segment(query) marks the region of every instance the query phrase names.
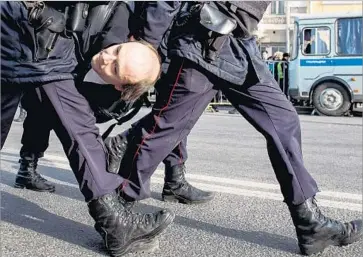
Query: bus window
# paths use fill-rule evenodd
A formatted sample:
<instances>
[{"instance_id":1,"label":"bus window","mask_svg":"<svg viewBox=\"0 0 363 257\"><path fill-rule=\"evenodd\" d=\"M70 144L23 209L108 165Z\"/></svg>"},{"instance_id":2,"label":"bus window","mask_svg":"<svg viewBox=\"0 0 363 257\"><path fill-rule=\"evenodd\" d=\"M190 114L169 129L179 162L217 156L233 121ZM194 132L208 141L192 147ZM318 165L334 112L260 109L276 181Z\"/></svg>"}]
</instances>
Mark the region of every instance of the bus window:
<instances>
[{"instance_id":1,"label":"bus window","mask_svg":"<svg viewBox=\"0 0 363 257\"><path fill-rule=\"evenodd\" d=\"M342 55L357 55L362 56L362 18L341 18L343 19L338 19L337 24L337 35L338 33L337 40L337 54Z\"/></svg>"},{"instance_id":2,"label":"bus window","mask_svg":"<svg viewBox=\"0 0 363 257\"><path fill-rule=\"evenodd\" d=\"M330 29L326 27L321 27L317 28L310 28L304 29L304 44L303 53L306 55L326 55L330 53Z\"/></svg>"}]
</instances>

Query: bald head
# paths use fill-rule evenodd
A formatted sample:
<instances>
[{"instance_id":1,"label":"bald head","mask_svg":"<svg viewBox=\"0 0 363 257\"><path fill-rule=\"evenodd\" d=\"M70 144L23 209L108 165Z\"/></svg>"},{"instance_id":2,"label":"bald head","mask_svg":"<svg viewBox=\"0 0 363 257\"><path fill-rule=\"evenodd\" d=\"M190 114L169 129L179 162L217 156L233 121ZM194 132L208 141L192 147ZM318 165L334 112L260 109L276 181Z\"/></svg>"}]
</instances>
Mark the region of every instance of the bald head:
<instances>
[{"instance_id":1,"label":"bald head","mask_svg":"<svg viewBox=\"0 0 363 257\"><path fill-rule=\"evenodd\" d=\"M121 91L125 100L135 100L154 85L159 77L161 70L161 63L160 58L156 50L149 44L143 41L133 41L109 47L97 54L92 59L92 67L106 83L114 85L117 90Z\"/></svg>"},{"instance_id":2,"label":"bald head","mask_svg":"<svg viewBox=\"0 0 363 257\"><path fill-rule=\"evenodd\" d=\"M120 61L119 62L119 66L122 71L123 75L127 81L131 84L133 84L143 80L146 80L151 82L156 81L159 76L160 72L160 60L158 55L156 51L149 45L145 43L136 41L134 42L130 42L123 44L119 54Z\"/></svg>"}]
</instances>

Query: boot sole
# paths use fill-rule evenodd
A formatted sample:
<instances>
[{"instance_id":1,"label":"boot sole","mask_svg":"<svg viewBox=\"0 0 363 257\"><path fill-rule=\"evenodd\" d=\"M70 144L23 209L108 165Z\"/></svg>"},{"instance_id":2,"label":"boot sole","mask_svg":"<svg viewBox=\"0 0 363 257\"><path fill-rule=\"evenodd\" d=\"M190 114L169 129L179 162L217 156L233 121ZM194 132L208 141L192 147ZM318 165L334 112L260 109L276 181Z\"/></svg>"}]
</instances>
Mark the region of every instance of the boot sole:
<instances>
[{"instance_id":1,"label":"boot sole","mask_svg":"<svg viewBox=\"0 0 363 257\"><path fill-rule=\"evenodd\" d=\"M331 245L334 245L334 242L330 240L326 241L324 241L324 242L312 245L299 245L300 250L302 254L303 255L307 256L323 252L325 249L326 248Z\"/></svg>"},{"instance_id":2,"label":"boot sole","mask_svg":"<svg viewBox=\"0 0 363 257\"><path fill-rule=\"evenodd\" d=\"M214 199L214 196L210 197L212 198L201 200L189 200L179 196L175 195L162 195L162 200L166 202L179 203L190 205L195 204L202 204L210 201Z\"/></svg>"},{"instance_id":3,"label":"boot sole","mask_svg":"<svg viewBox=\"0 0 363 257\"><path fill-rule=\"evenodd\" d=\"M148 234L131 240L126 244L120 248L118 249L108 249L108 251L112 257L118 257L123 256L131 252L140 251L138 250L144 251L141 249L147 248L146 244L147 244L151 241L158 235L164 231L173 221L175 217L175 213L170 213L170 214L159 227L152 231Z\"/></svg>"},{"instance_id":4,"label":"boot sole","mask_svg":"<svg viewBox=\"0 0 363 257\"><path fill-rule=\"evenodd\" d=\"M144 239L146 240L142 240L135 242L131 245L129 247L127 252L115 252L108 250L109 253L111 257L118 257L133 253L134 254L143 254L156 252L159 248L159 240L155 239Z\"/></svg>"},{"instance_id":5,"label":"boot sole","mask_svg":"<svg viewBox=\"0 0 363 257\"><path fill-rule=\"evenodd\" d=\"M38 192L47 192L51 193L55 192L55 188L47 190L45 190L34 188L31 187L26 185L15 183L14 186L14 188L22 189L26 189Z\"/></svg>"},{"instance_id":6,"label":"boot sole","mask_svg":"<svg viewBox=\"0 0 363 257\"><path fill-rule=\"evenodd\" d=\"M349 240L346 241L336 242L330 239L331 240L324 241L320 243L312 245L306 245L302 244L302 245L299 244L300 249L302 254L307 256L323 252L328 246L336 246L341 247L349 245L359 241L362 234L360 233L353 237Z\"/></svg>"}]
</instances>

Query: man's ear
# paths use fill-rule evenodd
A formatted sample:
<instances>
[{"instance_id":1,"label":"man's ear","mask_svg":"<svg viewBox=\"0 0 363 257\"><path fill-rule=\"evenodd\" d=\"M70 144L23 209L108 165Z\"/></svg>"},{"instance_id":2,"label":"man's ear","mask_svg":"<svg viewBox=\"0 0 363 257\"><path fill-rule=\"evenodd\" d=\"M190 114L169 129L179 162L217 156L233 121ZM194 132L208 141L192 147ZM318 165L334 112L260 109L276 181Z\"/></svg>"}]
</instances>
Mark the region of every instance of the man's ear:
<instances>
[{"instance_id":1,"label":"man's ear","mask_svg":"<svg viewBox=\"0 0 363 257\"><path fill-rule=\"evenodd\" d=\"M118 85L114 85L114 88L118 91L122 92L123 90L123 86L120 84L116 84Z\"/></svg>"}]
</instances>

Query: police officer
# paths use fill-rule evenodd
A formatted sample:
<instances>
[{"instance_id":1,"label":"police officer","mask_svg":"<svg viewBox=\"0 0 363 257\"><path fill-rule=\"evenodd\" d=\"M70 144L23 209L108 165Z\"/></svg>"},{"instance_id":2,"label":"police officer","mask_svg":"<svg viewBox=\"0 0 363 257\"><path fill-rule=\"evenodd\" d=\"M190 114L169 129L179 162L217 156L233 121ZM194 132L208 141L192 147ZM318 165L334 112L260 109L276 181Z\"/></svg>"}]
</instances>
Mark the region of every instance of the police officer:
<instances>
[{"instance_id":1,"label":"police officer","mask_svg":"<svg viewBox=\"0 0 363 257\"><path fill-rule=\"evenodd\" d=\"M78 2L1 2L1 24L2 42L1 46L2 118L2 144L4 143L14 115L21 93L26 89L39 87L40 97L48 110L56 133L61 142L88 206L90 214L95 221L95 228L103 238L110 254L118 256L133 251L153 247L154 238L164 230L173 220L174 214L166 209L150 214L133 213L126 196L122 197L118 192L123 180L120 176L106 172L105 149L88 102L79 92L75 86L74 72L78 64L82 69L82 63L76 63L80 60L88 56L79 57L83 52L75 50L80 46L93 45L93 38L97 38L99 31L92 28L98 27L107 16L114 12L114 19L106 23L107 38L101 42L101 48L107 48L93 57L92 47L88 53L92 58L92 67L102 79L121 90L120 96L130 100L147 88L158 78L160 64L156 51L145 43L134 42L121 44L120 37L127 41L128 29L127 25L130 13L124 2L95 3L94 9L88 9L93 3ZM132 59L134 54L136 58L140 54L145 58L138 63ZM94 17L87 26L82 20L89 16ZM73 32L81 32L84 37L76 37ZM117 58L107 58L113 54L117 54ZM138 69L141 63L143 70ZM113 36L116 30L117 36ZM82 30L86 27L87 31Z\"/></svg>"},{"instance_id":2,"label":"police officer","mask_svg":"<svg viewBox=\"0 0 363 257\"><path fill-rule=\"evenodd\" d=\"M124 183L125 195L129 189L141 199L150 196L149 179L160 162L169 154L190 131L217 91L221 90L238 111L266 138L269 157L296 229L299 246L302 254L308 255L320 252L330 245L347 245L360 240L362 232L362 221L358 220L345 223L329 218L322 214L315 200L318 188L316 183L304 166L301 145L301 130L298 116L294 108L284 95L263 61L255 39L252 35L269 4L267 1L215 2L204 3L198 2L148 2L143 13L144 26L142 38L156 46L160 44L162 36L175 17L168 45L171 61L167 75L162 78L163 89L158 100L153 107L152 112L140 120L128 133L128 147L119 173L130 183Z\"/></svg>"},{"instance_id":3,"label":"police officer","mask_svg":"<svg viewBox=\"0 0 363 257\"><path fill-rule=\"evenodd\" d=\"M23 94L21 101L23 108L29 113L25 118L23 125L23 134L21 140L22 146L20 150L19 169L15 179L15 187L28 189L41 192L55 192L55 185L43 178L37 170L38 160L43 157L45 152L49 145L49 141L50 133L53 129L54 125L52 120L52 116L47 107L39 98L41 92L39 88L28 90ZM124 102L126 101L120 101L120 92L115 89L112 85L102 85L91 82L84 82L81 84L77 85L77 90L88 100L96 118L96 123L102 123L107 122L113 119L119 123L120 119L124 122L133 117L141 107L144 101L144 96L135 101Z\"/></svg>"},{"instance_id":4,"label":"police officer","mask_svg":"<svg viewBox=\"0 0 363 257\"><path fill-rule=\"evenodd\" d=\"M37 165L39 158L43 157L49 143L49 138L52 127L51 119L44 117L48 117L47 110L38 99L39 92L31 91L23 95L22 100L22 104L27 111L28 115L23 124L24 129L21 141L23 146L20 151L20 166L15 181L15 187L20 188L25 188L37 191L43 191L54 192L55 186L40 175L37 170ZM162 193L162 199L166 201L176 201L187 204L204 203L213 199L214 194L210 192L206 192L192 186L185 178L185 163L187 159L187 150L186 148L187 138L184 138L179 144L163 161L165 165L165 181ZM112 86L100 86L95 83L86 82L78 84L78 89L90 103L92 109L96 117L96 122L101 123L111 120L112 118L121 119L132 108L140 105L141 98L135 102L119 102L119 91L115 90ZM159 49L160 54L163 61L163 70L165 73L169 62L166 51L167 36L164 36L165 40ZM132 35L136 37L138 28L134 21L131 25ZM113 105L113 115L107 115ZM48 121L43 126L39 126L44 120ZM159 89L156 85L156 90L163 90ZM139 16L136 12L135 17ZM126 148L126 145L121 146Z\"/></svg>"},{"instance_id":5,"label":"police officer","mask_svg":"<svg viewBox=\"0 0 363 257\"><path fill-rule=\"evenodd\" d=\"M195 187L188 182L185 177L186 169L185 163L188 157L187 148L187 137L184 137L180 142L166 157L163 161L165 168L164 184L162 192L162 198L164 201L184 203L185 204L196 204L205 203L212 200L215 195L211 192L201 190ZM108 151L113 153L108 155L108 170L116 174L120 169L122 157L127 148L127 140L128 130L123 133L118 135L113 138L106 138L105 143ZM140 15L144 11L143 6L145 2L138 2L134 5L135 15L133 16L136 20L131 23L132 27L132 38L140 38L140 34L142 29L143 23ZM162 60L162 73L161 77L165 76L170 63L167 52L167 46L170 33L170 28L164 34L160 45L158 48L159 53ZM161 97L164 86L160 79L155 86L156 96L156 101ZM135 126L136 123L131 125Z\"/></svg>"},{"instance_id":6,"label":"police officer","mask_svg":"<svg viewBox=\"0 0 363 257\"><path fill-rule=\"evenodd\" d=\"M64 29L65 23L61 10L65 10L65 5L52 3L53 8L45 8L43 4L32 2L20 2L13 2L15 3L1 2L1 32L2 36L1 47L1 76L2 88L1 97L2 113L1 136L1 148L2 148L9 130L21 96L22 90L29 87L28 83L45 83L51 81L73 79L72 71L78 63L74 51L74 43L72 38L58 37L59 31ZM39 15L41 8L48 18ZM57 48L52 51L47 50L53 48L57 41ZM57 22L51 22L52 17L56 18ZM59 57L61 51L63 56Z\"/></svg>"}]
</instances>

